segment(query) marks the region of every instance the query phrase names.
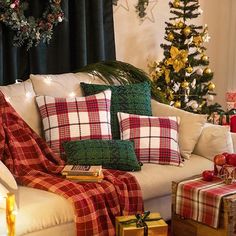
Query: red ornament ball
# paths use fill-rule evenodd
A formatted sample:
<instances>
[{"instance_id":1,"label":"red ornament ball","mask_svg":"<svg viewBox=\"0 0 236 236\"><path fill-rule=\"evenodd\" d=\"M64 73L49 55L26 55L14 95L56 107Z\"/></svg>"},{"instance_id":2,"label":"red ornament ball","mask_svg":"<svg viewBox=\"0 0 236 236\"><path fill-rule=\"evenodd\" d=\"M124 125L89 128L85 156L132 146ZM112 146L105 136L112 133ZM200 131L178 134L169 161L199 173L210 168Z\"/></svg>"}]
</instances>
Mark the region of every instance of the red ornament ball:
<instances>
[{"instance_id":1,"label":"red ornament ball","mask_svg":"<svg viewBox=\"0 0 236 236\"><path fill-rule=\"evenodd\" d=\"M225 163L226 165L226 156L222 154L219 154L214 157L214 162L216 165L223 166Z\"/></svg>"},{"instance_id":2,"label":"red ornament ball","mask_svg":"<svg viewBox=\"0 0 236 236\"><path fill-rule=\"evenodd\" d=\"M203 180L208 181L212 181L214 177L214 171L210 170L206 170L202 172L202 174Z\"/></svg>"}]
</instances>

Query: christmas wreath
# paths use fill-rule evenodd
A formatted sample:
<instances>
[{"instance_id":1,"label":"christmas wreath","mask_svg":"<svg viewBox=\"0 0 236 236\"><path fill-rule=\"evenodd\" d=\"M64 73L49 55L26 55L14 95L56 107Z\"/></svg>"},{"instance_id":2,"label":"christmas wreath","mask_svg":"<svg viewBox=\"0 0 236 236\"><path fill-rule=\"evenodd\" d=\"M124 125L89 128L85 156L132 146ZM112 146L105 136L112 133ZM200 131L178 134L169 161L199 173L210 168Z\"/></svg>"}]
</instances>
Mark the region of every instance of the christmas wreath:
<instances>
[{"instance_id":1,"label":"christmas wreath","mask_svg":"<svg viewBox=\"0 0 236 236\"><path fill-rule=\"evenodd\" d=\"M47 43L51 40L54 26L63 21L64 17L64 14L61 8L61 0L50 0L44 12L43 13L41 18L36 18L32 16L26 17L24 13L28 8L28 2L24 1L16 0L0 0L0 22L2 22L9 27L14 32L13 41L13 45L19 47L25 44L27 45L27 49L31 48L32 46L36 46L42 41Z\"/></svg>"}]
</instances>

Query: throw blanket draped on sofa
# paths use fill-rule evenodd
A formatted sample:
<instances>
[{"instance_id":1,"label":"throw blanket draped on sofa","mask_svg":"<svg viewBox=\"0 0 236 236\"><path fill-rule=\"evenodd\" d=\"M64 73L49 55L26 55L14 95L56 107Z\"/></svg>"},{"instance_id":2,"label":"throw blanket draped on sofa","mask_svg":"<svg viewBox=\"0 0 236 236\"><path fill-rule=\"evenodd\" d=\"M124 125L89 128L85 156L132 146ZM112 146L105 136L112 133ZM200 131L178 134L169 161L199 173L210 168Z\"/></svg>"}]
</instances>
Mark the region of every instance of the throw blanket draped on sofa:
<instances>
[{"instance_id":1,"label":"throw blanket draped on sofa","mask_svg":"<svg viewBox=\"0 0 236 236\"><path fill-rule=\"evenodd\" d=\"M77 235L115 235L114 224L115 216L121 215L134 214L143 210L143 202L140 187L134 177L127 173L119 171L105 170L104 173L105 179L100 183L75 183L65 180L60 177L60 172L64 165L64 161L54 154L44 141L23 121L9 103L7 103L2 93L0 93L0 157L13 174L19 184L52 192L62 196L73 202L75 210L75 220L77 228Z\"/></svg>"}]
</instances>

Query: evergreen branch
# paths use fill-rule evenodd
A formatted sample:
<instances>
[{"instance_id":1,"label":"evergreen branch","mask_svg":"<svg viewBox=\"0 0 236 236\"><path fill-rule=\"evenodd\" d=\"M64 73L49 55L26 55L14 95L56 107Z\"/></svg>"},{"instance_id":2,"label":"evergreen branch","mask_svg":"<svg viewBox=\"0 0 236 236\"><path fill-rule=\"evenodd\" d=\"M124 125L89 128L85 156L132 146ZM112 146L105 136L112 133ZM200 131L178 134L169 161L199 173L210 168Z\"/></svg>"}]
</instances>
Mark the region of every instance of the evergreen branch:
<instances>
[{"instance_id":1,"label":"evergreen branch","mask_svg":"<svg viewBox=\"0 0 236 236\"><path fill-rule=\"evenodd\" d=\"M167 103L165 96L156 86L155 84L146 73L142 70L128 63L123 62L119 61L101 61L101 62L90 64L84 67L77 71L78 72L86 72L92 75L97 76L103 81L106 83L110 84L114 84L117 82L121 84L126 84L142 82L147 81L151 84L152 92L152 97L156 100L163 103Z\"/></svg>"}]
</instances>

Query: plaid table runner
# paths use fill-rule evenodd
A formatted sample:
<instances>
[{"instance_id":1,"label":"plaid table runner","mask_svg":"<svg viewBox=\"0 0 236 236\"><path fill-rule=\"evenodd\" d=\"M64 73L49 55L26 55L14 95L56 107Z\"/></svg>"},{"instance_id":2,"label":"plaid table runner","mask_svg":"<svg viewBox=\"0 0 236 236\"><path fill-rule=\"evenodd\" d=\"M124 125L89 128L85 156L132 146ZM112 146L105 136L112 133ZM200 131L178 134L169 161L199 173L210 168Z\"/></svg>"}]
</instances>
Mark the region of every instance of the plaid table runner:
<instances>
[{"instance_id":1,"label":"plaid table runner","mask_svg":"<svg viewBox=\"0 0 236 236\"><path fill-rule=\"evenodd\" d=\"M178 184L176 196L176 213L184 217L206 224L215 228L217 228L219 224L219 220L220 208L222 197L236 193L236 184L225 185L221 178L216 178L211 182L204 181L201 177L197 177L190 180L183 181Z\"/></svg>"},{"instance_id":2,"label":"plaid table runner","mask_svg":"<svg viewBox=\"0 0 236 236\"><path fill-rule=\"evenodd\" d=\"M115 235L115 216L133 214L143 211L143 202L140 187L133 176L125 172L120 171L104 170L105 179L100 183L76 183L65 180L60 177L60 173L65 163L55 154L51 150L47 145L19 116L11 106L6 101L3 94L0 91L0 158L7 166L13 174L18 183L27 186L49 191L62 196L73 202L75 210L75 219L77 230L77 235L81 236L102 235Z\"/></svg>"}]
</instances>

